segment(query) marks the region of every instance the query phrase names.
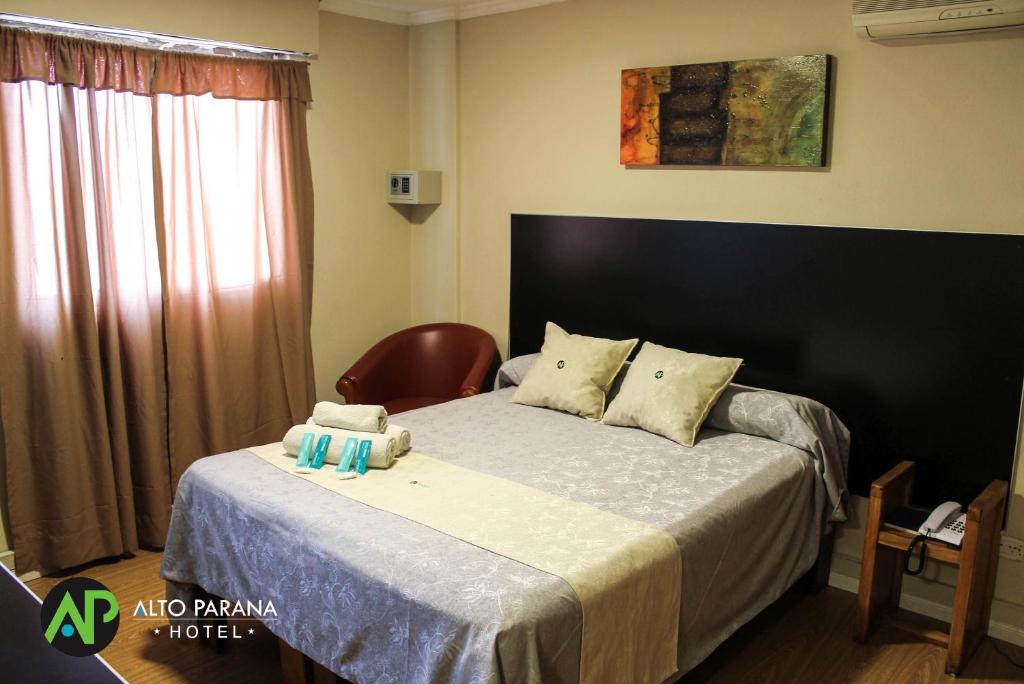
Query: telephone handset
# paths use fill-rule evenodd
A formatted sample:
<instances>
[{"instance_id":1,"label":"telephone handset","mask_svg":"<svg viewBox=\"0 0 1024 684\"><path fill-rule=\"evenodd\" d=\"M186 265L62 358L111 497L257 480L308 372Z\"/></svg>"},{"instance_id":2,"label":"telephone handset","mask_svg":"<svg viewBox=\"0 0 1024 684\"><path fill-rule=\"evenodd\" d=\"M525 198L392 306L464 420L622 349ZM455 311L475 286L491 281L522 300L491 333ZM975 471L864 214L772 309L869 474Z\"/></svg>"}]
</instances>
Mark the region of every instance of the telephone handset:
<instances>
[{"instance_id":1,"label":"telephone handset","mask_svg":"<svg viewBox=\"0 0 1024 684\"><path fill-rule=\"evenodd\" d=\"M964 534L966 519L966 514L962 513L960 504L950 501L942 504L935 508L918 530L919 534L957 546L961 545Z\"/></svg>"}]
</instances>

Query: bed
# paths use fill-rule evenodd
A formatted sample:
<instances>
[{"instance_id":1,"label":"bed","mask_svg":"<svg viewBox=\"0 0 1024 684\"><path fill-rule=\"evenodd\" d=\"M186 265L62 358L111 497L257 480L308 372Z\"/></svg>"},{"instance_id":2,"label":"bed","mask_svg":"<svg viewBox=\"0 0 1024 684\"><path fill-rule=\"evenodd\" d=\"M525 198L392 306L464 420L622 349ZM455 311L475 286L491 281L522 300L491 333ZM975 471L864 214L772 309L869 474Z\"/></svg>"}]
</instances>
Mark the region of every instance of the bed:
<instances>
[{"instance_id":1,"label":"bed","mask_svg":"<svg viewBox=\"0 0 1024 684\"><path fill-rule=\"evenodd\" d=\"M482 682L579 681L581 607L571 587L560 578L391 513L373 508L279 470L248 450L200 459L179 482L162 570L170 598L188 598L198 590L239 601L273 601L278 615L266 624L282 640L331 671L354 682ZM780 596L815 563L824 526L843 515L848 434L833 413L813 400L730 385L710 416L696 446L690 449L639 429L611 427L555 411L510 402L520 369L506 362L495 391L402 414L400 423L412 431L415 451L659 527L675 538L684 560L676 677L692 668L739 627ZM402 459L391 469L401 473Z\"/></svg>"}]
</instances>

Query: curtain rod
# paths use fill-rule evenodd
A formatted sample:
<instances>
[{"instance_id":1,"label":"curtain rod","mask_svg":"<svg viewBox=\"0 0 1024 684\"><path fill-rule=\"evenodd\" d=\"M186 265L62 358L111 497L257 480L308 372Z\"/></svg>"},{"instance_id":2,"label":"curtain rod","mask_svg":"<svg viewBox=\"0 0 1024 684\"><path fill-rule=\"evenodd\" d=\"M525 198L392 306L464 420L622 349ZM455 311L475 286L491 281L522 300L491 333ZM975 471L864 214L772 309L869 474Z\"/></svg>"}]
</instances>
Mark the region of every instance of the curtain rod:
<instances>
[{"instance_id":1,"label":"curtain rod","mask_svg":"<svg viewBox=\"0 0 1024 684\"><path fill-rule=\"evenodd\" d=\"M33 28L69 36L111 42L132 43L140 47L158 50L196 53L217 56L302 61L316 59L316 52L290 51L243 44L217 41L167 34L120 28L6 13L0 13L0 25L24 28Z\"/></svg>"}]
</instances>

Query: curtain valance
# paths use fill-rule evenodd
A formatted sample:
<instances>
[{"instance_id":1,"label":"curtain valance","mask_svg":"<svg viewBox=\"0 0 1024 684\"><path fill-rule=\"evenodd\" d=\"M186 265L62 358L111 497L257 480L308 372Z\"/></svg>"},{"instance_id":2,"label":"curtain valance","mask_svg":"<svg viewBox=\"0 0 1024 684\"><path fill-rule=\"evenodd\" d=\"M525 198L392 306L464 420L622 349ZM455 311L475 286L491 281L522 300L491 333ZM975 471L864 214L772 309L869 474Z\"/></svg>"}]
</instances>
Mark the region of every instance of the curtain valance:
<instances>
[{"instance_id":1,"label":"curtain valance","mask_svg":"<svg viewBox=\"0 0 1024 684\"><path fill-rule=\"evenodd\" d=\"M294 100L304 103L312 102L307 63L221 57L158 51L126 45L81 39L63 35L9 27L0 27L0 82L16 82L30 80L101 90L106 89L149 96L157 94L190 95L211 94L215 97L248 100Z\"/></svg>"}]
</instances>

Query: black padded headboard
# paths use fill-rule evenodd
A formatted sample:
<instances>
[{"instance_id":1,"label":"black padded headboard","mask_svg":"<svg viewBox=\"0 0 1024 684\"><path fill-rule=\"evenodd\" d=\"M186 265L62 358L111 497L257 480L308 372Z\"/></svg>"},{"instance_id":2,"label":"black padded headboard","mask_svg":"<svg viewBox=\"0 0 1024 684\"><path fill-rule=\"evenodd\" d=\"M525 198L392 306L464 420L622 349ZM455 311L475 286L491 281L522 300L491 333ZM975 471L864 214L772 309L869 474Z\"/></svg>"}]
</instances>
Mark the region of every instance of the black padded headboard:
<instances>
[{"instance_id":1,"label":"black padded headboard","mask_svg":"<svg viewBox=\"0 0 1024 684\"><path fill-rule=\"evenodd\" d=\"M745 358L736 382L810 396L833 408L852 432L850 481L853 494L867 495L871 481L903 458L918 461L915 502L928 506L950 499L968 503L994 478L1010 480L1016 451L1024 374L1024 236L899 230L609 218L513 215L511 237L510 355L539 351L545 320L555 321L571 332L611 338L636 337L689 351Z\"/></svg>"}]
</instances>

